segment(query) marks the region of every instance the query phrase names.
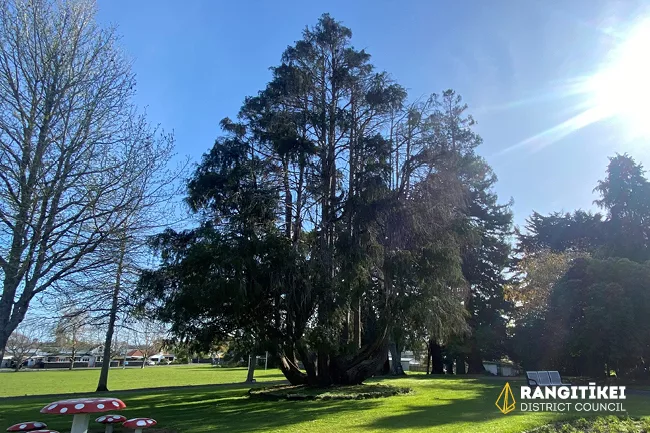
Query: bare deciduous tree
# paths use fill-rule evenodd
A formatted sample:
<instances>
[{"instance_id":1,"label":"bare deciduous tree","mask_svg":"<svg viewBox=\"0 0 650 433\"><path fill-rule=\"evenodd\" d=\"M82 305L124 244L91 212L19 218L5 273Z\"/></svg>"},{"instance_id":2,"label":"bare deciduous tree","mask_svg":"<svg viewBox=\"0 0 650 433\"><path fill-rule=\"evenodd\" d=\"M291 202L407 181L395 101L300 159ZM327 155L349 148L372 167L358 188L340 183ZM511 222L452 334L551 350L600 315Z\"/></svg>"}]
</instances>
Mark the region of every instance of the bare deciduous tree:
<instances>
[{"instance_id":1,"label":"bare deciduous tree","mask_svg":"<svg viewBox=\"0 0 650 433\"><path fill-rule=\"evenodd\" d=\"M135 83L129 60L119 50L114 29L101 29L95 22L95 3L90 0L5 0L0 3L0 273L2 280L0 303L0 357L4 351L8 338L25 317L32 300L53 289L63 290L93 271L106 265L107 255L95 254L115 233L127 217L135 199L129 191L141 181L132 161L139 150L133 145L148 137L133 137L138 124L131 101Z\"/></svg>"},{"instance_id":2,"label":"bare deciduous tree","mask_svg":"<svg viewBox=\"0 0 650 433\"><path fill-rule=\"evenodd\" d=\"M86 312L74 309L64 312L56 326L55 331L56 340L60 348L66 350L70 364L69 369L73 370L75 361L81 343L85 342L89 328L89 318Z\"/></svg>"},{"instance_id":3,"label":"bare deciduous tree","mask_svg":"<svg viewBox=\"0 0 650 433\"><path fill-rule=\"evenodd\" d=\"M41 328L34 324L23 324L12 333L7 342L6 351L12 358L14 370L17 371L22 367L24 362L37 354L42 344L41 335Z\"/></svg>"},{"instance_id":4,"label":"bare deciduous tree","mask_svg":"<svg viewBox=\"0 0 650 433\"><path fill-rule=\"evenodd\" d=\"M175 169L167 169L173 154L173 140L171 136L163 134L157 134L155 129L150 132L143 118L137 136L149 134L152 138L133 144L141 149L134 158L136 172L139 179L126 191L130 196L131 207L121 210L120 226L115 229L115 240L99 251L112 259L104 269L106 275L101 278L103 283L94 284L96 294L88 305L100 305L95 313L104 316L107 325L104 350L104 358L110 356L110 347L118 314L128 314L130 296L135 288L142 268L151 258L150 251L147 241L150 235L174 222L174 199L179 195L179 181L185 173L187 161L178 165ZM109 364L103 363L96 391L108 391ZM96 299L106 299L98 303Z\"/></svg>"},{"instance_id":5,"label":"bare deciduous tree","mask_svg":"<svg viewBox=\"0 0 650 433\"><path fill-rule=\"evenodd\" d=\"M141 368L144 368L151 356L162 350L164 341L165 329L163 325L146 319L138 323L131 329L134 333L134 343L133 347L137 349L142 353L143 361Z\"/></svg>"}]
</instances>

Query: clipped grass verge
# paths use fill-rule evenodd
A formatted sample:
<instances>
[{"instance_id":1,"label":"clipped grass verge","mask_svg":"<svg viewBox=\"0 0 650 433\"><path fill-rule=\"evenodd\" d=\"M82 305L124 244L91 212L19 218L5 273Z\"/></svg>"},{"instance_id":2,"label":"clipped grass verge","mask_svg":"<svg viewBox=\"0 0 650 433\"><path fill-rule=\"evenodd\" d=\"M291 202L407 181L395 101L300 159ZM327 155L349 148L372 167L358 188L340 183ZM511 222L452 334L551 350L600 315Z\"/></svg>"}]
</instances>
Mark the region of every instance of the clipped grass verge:
<instances>
[{"instance_id":1,"label":"clipped grass verge","mask_svg":"<svg viewBox=\"0 0 650 433\"><path fill-rule=\"evenodd\" d=\"M333 386L325 388L317 388L304 385L292 386L294 385L283 385L261 388L251 388L248 393L251 398L256 398L268 400L356 400L391 397L398 395L403 395L411 393L410 388L387 385L373 384L366 385L365 384L352 386Z\"/></svg>"},{"instance_id":2,"label":"clipped grass verge","mask_svg":"<svg viewBox=\"0 0 650 433\"><path fill-rule=\"evenodd\" d=\"M645 418L641 419L627 418L612 416L601 417L586 419L583 418L575 420L555 423L539 427L528 431L528 433L643 433L650 432L650 419Z\"/></svg>"}]
</instances>

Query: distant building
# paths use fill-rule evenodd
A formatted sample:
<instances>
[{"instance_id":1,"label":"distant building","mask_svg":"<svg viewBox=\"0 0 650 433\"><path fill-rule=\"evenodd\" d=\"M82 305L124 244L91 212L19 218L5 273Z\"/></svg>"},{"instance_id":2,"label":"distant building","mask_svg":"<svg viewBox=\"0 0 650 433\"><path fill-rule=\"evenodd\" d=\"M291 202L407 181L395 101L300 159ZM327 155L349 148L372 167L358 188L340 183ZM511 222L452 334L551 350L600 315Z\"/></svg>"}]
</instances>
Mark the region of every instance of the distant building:
<instances>
[{"instance_id":1,"label":"distant building","mask_svg":"<svg viewBox=\"0 0 650 433\"><path fill-rule=\"evenodd\" d=\"M420 363L415 357L413 351L404 351L401 355L401 361L403 371L409 371L413 367L419 367ZM388 357L390 368L392 368L392 362L393 364L392 355L389 351Z\"/></svg>"},{"instance_id":2,"label":"distant building","mask_svg":"<svg viewBox=\"0 0 650 433\"><path fill-rule=\"evenodd\" d=\"M0 362L0 368L10 368L12 363L12 356L5 355Z\"/></svg>"},{"instance_id":3,"label":"distant building","mask_svg":"<svg viewBox=\"0 0 650 433\"><path fill-rule=\"evenodd\" d=\"M174 361L175 359L175 355L173 354L161 352L160 353L153 355L149 357L150 360L157 364L168 364Z\"/></svg>"},{"instance_id":4,"label":"distant building","mask_svg":"<svg viewBox=\"0 0 650 433\"><path fill-rule=\"evenodd\" d=\"M129 349L126 353L126 358L125 360L126 364L131 366L140 365L145 361L145 353L138 349ZM176 359L175 355L170 353L159 352L159 353L151 355L147 357L147 362L150 364L168 364L172 362Z\"/></svg>"},{"instance_id":5,"label":"distant building","mask_svg":"<svg viewBox=\"0 0 650 433\"><path fill-rule=\"evenodd\" d=\"M521 370L519 366L509 361L483 361L483 365L486 371L496 376L502 376L506 377L517 376L521 374Z\"/></svg>"},{"instance_id":6,"label":"distant building","mask_svg":"<svg viewBox=\"0 0 650 433\"><path fill-rule=\"evenodd\" d=\"M128 349L126 353L126 359L129 360L142 360L144 357L144 353L138 349Z\"/></svg>"},{"instance_id":7,"label":"distant building","mask_svg":"<svg viewBox=\"0 0 650 433\"><path fill-rule=\"evenodd\" d=\"M23 366L29 368L61 369L70 367L71 357L72 352L69 350L63 350L57 347L49 346L46 351L40 350L23 362ZM74 368L86 368L101 367L103 359L103 346L97 346L89 350L87 349L76 351L74 358ZM0 368L10 368L12 364L12 356L5 355L0 366ZM120 365L123 361L123 356L122 359L112 359L111 366L116 367ZM134 359L138 359L142 362L142 355L139 359L137 352Z\"/></svg>"}]
</instances>

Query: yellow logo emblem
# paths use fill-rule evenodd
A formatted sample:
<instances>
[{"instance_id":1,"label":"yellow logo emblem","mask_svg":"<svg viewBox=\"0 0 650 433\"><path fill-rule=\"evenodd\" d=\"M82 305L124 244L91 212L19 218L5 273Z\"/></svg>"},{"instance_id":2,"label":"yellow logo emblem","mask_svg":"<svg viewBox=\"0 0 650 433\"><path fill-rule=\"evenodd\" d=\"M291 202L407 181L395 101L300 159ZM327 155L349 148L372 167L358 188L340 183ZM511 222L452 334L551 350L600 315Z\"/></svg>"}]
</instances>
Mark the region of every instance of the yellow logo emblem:
<instances>
[{"instance_id":1,"label":"yellow logo emblem","mask_svg":"<svg viewBox=\"0 0 650 433\"><path fill-rule=\"evenodd\" d=\"M508 382L507 382L504 387L499 396L495 404L497 407L503 414L507 414L515 410L516 402L512 391L510 386Z\"/></svg>"}]
</instances>

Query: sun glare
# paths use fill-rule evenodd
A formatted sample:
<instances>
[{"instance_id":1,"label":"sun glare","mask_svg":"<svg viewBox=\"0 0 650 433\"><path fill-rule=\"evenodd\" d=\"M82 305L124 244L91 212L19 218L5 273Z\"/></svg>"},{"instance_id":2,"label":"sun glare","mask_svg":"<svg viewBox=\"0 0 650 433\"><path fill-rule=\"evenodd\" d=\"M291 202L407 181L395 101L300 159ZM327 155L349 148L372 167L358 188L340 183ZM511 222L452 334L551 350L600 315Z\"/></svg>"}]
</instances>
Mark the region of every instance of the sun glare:
<instances>
[{"instance_id":1,"label":"sun glare","mask_svg":"<svg viewBox=\"0 0 650 433\"><path fill-rule=\"evenodd\" d=\"M587 83L589 93L593 99L589 102L600 119L615 118L620 119L625 127L632 136L650 138L650 19L633 29L619 47L614 50L610 60L603 69L590 78Z\"/></svg>"},{"instance_id":2,"label":"sun glare","mask_svg":"<svg viewBox=\"0 0 650 433\"><path fill-rule=\"evenodd\" d=\"M603 121L615 121L621 128L620 133L624 140L629 143L639 140L650 139L650 17L618 37L619 43L602 62L602 66L594 73L588 76L570 80L551 93L552 97L562 100L578 96L583 100L575 108L577 113L561 122L500 151L501 154L521 148L527 148L536 151L556 142L573 133L592 124ZM511 106L538 101L539 97L526 101L520 101L510 104Z\"/></svg>"}]
</instances>

